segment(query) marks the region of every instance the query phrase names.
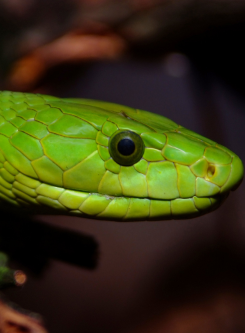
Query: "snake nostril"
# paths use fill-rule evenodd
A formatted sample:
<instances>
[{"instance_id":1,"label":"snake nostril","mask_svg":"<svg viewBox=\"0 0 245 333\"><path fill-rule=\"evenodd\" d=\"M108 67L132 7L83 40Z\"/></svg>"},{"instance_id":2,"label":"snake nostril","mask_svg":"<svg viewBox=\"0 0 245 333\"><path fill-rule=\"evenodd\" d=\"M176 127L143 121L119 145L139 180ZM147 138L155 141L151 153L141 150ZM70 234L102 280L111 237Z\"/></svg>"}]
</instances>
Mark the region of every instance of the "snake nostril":
<instances>
[{"instance_id":1,"label":"snake nostril","mask_svg":"<svg viewBox=\"0 0 245 333\"><path fill-rule=\"evenodd\" d=\"M207 175L209 178L213 177L213 176L215 172L215 167L213 165L209 165L208 169L207 170Z\"/></svg>"}]
</instances>

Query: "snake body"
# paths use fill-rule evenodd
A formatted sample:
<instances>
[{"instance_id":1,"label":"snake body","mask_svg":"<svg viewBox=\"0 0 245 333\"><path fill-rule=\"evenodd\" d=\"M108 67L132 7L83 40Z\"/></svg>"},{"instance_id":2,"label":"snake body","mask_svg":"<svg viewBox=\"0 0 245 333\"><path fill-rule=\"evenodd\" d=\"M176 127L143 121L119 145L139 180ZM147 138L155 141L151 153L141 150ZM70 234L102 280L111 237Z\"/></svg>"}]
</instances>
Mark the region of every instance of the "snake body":
<instances>
[{"instance_id":1,"label":"snake body","mask_svg":"<svg viewBox=\"0 0 245 333\"><path fill-rule=\"evenodd\" d=\"M145 111L111 103L82 99L64 99L45 95L2 91L0 95L0 204L2 209L16 209L29 213L38 213L71 214L98 219L122 221L178 219L198 216L216 208L230 192L241 182L243 175L243 165L238 156L228 149L204 137L189 130L162 116Z\"/></svg>"}]
</instances>

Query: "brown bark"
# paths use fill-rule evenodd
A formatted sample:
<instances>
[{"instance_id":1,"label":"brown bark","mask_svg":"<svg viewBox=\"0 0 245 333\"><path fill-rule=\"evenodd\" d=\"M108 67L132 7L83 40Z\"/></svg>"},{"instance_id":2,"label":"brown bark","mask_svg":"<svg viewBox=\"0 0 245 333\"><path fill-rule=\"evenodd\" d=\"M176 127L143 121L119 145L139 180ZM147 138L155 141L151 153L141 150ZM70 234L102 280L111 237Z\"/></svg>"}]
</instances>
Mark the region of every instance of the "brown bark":
<instances>
[{"instance_id":1,"label":"brown bark","mask_svg":"<svg viewBox=\"0 0 245 333\"><path fill-rule=\"evenodd\" d=\"M6 304L1 301L0 302L0 332L3 333L24 333L22 332L29 333L48 333L46 329L45 329L40 321L29 316L18 312L10 307Z\"/></svg>"}]
</instances>

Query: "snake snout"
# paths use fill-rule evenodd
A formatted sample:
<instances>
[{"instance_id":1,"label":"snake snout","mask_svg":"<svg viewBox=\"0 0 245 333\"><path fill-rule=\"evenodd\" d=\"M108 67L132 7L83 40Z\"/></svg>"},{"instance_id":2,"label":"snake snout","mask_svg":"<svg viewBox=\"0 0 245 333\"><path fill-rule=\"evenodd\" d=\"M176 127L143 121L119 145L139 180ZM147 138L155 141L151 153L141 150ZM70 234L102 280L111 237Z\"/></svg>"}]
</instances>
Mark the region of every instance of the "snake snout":
<instances>
[{"instance_id":1,"label":"snake snout","mask_svg":"<svg viewBox=\"0 0 245 333\"><path fill-rule=\"evenodd\" d=\"M233 191L239 186L243 179L244 173L244 169L243 164L240 158L236 155L234 155L234 156L231 163L231 171L228 179L226 183L222 186L221 191L221 193L227 192L231 190Z\"/></svg>"}]
</instances>

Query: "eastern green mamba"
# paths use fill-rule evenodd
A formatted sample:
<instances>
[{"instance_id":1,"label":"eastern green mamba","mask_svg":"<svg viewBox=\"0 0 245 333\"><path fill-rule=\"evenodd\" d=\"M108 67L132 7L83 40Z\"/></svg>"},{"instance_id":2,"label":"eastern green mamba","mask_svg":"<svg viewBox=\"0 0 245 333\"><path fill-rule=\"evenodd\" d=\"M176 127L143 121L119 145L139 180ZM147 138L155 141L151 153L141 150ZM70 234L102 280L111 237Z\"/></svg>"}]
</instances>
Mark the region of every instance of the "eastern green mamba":
<instances>
[{"instance_id":1,"label":"eastern green mamba","mask_svg":"<svg viewBox=\"0 0 245 333\"><path fill-rule=\"evenodd\" d=\"M162 116L145 111L111 103L84 99L63 99L45 95L4 91L0 95L0 208L10 210L17 209L30 214L45 213L76 215L98 219L122 221L180 219L198 216L214 209L226 198L230 191L236 188L243 178L243 165L238 156L228 149L204 137L189 130Z\"/></svg>"}]
</instances>

